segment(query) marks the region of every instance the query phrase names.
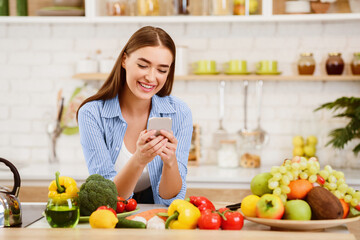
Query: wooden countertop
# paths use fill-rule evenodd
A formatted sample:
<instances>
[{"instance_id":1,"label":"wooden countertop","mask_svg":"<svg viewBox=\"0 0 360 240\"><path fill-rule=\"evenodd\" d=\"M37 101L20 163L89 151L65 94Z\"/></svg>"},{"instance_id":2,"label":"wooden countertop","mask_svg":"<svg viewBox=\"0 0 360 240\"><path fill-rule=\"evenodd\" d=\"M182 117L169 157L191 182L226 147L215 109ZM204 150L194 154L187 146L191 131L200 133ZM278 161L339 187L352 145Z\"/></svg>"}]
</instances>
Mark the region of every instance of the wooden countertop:
<instances>
[{"instance_id":1,"label":"wooden countertop","mask_svg":"<svg viewBox=\"0 0 360 240\"><path fill-rule=\"evenodd\" d=\"M317 240L321 239L332 240L357 240L353 234L339 233L311 232L296 232L262 231L228 231L196 230L159 230L131 229L82 229L78 228L72 229L50 229L8 228L0 230L0 239L10 239L14 240L33 239L39 240L48 239L84 239L88 240L109 239L115 239L119 238L124 239L149 239L149 238L158 240L179 239L184 239L188 240L197 239L216 240L223 239L230 240L234 239L253 240L265 239L270 240L286 240L290 239L295 240Z\"/></svg>"},{"instance_id":2,"label":"wooden countertop","mask_svg":"<svg viewBox=\"0 0 360 240\"><path fill-rule=\"evenodd\" d=\"M332 240L356 240L356 236L359 239L360 221L355 222L348 224L349 232L344 225L336 229L327 229L323 232L277 231L270 230L270 228L266 226L247 221L244 222L244 228L240 231L226 231L220 230L216 231L194 230L165 230L131 229L91 229L87 223L79 225L74 229L51 229L46 223L46 219L42 219L32 227L26 228L7 228L0 230L0 239L10 239L14 240L31 239L41 240L46 239L84 239L91 240L117 238L145 239L152 238L159 240L164 239L184 239L188 240L197 239L215 240L222 239L230 240L235 239L243 239L256 240L260 239L275 240L286 240L290 239L295 240L317 240L321 239ZM145 205L141 204L140 209L145 210L160 205ZM214 202L216 207L223 207L228 202Z\"/></svg>"}]
</instances>

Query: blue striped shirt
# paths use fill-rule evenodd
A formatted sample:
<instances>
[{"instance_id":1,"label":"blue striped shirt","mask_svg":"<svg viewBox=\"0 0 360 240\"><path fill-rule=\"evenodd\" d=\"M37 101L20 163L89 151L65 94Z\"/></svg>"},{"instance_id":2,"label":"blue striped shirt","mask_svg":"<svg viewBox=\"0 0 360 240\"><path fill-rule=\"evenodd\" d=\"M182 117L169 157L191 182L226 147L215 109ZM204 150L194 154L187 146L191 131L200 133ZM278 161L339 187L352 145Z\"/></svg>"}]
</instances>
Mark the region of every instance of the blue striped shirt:
<instances>
[{"instance_id":1,"label":"blue striped shirt","mask_svg":"<svg viewBox=\"0 0 360 240\"><path fill-rule=\"evenodd\" d=\"M84 155L88 168L90 174L99 174L108 179L113 180L117 173L114 168L115 163L119 154L127 127L127 123L122 116L118 96L108 100L98 100L89 102L82 106L78 114L78 122L80 133L80 139ZM193 127L191 110L183 101L173 96L160 97L155 94L152 98L151 110L149 117L170 117L172 120L172 131L178 142L176 153L179 171L182 181L182 187L178 195L171 199L164 199L159 196L159 186L162 173L163 163L160 156L156 156L147 166L149 171L150 179L155 204L164 204L168 206L175 199L185 199L186 186L187 164L191 142Z\"/></svg>"}]
</instances>

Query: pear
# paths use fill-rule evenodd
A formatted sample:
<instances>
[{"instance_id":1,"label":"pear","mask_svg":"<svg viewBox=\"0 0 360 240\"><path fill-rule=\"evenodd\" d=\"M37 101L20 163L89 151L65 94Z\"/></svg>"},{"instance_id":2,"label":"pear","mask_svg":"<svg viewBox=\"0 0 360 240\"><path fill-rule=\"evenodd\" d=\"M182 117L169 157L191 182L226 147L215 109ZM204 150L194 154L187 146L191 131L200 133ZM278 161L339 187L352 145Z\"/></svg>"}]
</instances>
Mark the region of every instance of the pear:
<instances>
[{"instance_id":1,"label":"pear","mask_svg":"<svg viewBox=\"0 0 360 240\"><path fill-rule=\"evenodd\" d=\"M250 185L251 191L253 194L261 197L263 195L267 193L272 193L272 191L268 186L268 181L271 177L272 179L272 174L267 172L263 173L261 173L256 175L252 180Z\"/></svg>"}]
</instances>

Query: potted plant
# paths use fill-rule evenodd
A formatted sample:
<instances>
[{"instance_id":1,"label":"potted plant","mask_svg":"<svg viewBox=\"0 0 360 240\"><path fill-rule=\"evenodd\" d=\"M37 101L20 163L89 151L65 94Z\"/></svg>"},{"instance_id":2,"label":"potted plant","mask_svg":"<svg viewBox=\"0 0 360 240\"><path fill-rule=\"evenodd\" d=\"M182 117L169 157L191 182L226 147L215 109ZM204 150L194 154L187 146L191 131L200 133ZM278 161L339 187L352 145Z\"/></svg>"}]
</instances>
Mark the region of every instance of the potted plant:
<instances>
[{"instance_id":1,"label":"potted plant","mask_svg":"<svg viewBox=\"0 0 360 240\"><path fill-rule=\"evenodd\" d=\"M336 2L336 0L311 0L310 4L311 6L312 11L315 13L326 13L328 10L330 6L330 3Z\"/></svg>"},{"instance_id":2,"label":"potted plant","mask_svg":"<svg viewBox=\"0 0 360 240\"><path fill-rule=\"evenodd\" d=\"M335 111L336 110L343 109L343 112L338 113L332 117L341 117L349 119L349 123L345 127L332 130L329 135L332 139L325 145L327 146L331 144L333 148L339 149L343 149L346 144L352 140L360 139L360 98L352 97L342 97L337 99L333 102L326 103L322 105L313 111L317 111L321 109L327 109ZM356 157L360 151L360 143L354 147L353 151Z\"/></svg>"}]
</instances>

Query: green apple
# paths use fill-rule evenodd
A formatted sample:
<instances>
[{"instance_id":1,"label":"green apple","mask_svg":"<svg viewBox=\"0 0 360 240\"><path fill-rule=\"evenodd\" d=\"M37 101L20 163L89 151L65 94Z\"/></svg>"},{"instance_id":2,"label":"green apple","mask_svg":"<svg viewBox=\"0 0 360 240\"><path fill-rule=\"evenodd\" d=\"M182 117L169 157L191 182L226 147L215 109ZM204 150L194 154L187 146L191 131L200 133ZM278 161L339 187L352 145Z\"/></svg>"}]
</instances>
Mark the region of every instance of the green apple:
<instances>
[{"instance_id":1,"label":"green apple","mask_svg":"<svg viewBox=\"0 0 360 240\"><path fill-rule=\"evenodd\" d=\"M253 194L261 197L263 195L267 193L272 193L272 191L268 186L268 181L271 177L272 179L272 174L267 172L263 173L261 173L256 175L252 180L250 186L251 191Z\"/></svg>"},{"instance_id":2,"label":"green apple","mask_svg":"<svg viewBox=\"0 0 360 240\"><path fill-rule=\"evenodd\" d=\"M311 209L309 205L306 201L302 200L290 200L286 202L285 207L284 219L295 220L311 220Z\"/></svg>"},{"instance_id":3,"label":"green apple","mask_svg":"<svg viewBox=\"0 0 360 240\"><path fill-rule=\"evenodd\" d=\"M281 219L284 213L284 205L281 199L277 196L273 194L264 194L259 200L256 205L256 216L260 218L277 219Z\"/></svg>"},{"instance_id":4,"label":"green apple","mask_svg":"<svg viewBox=\"0 0 360 240\"><path fill-rule=\"evenodd\" d=\"M292 140L293 146L297 147L298 146L303 146L304 144L304 140L302 136L294 136Z\"/></svg>"}]
</instances>

